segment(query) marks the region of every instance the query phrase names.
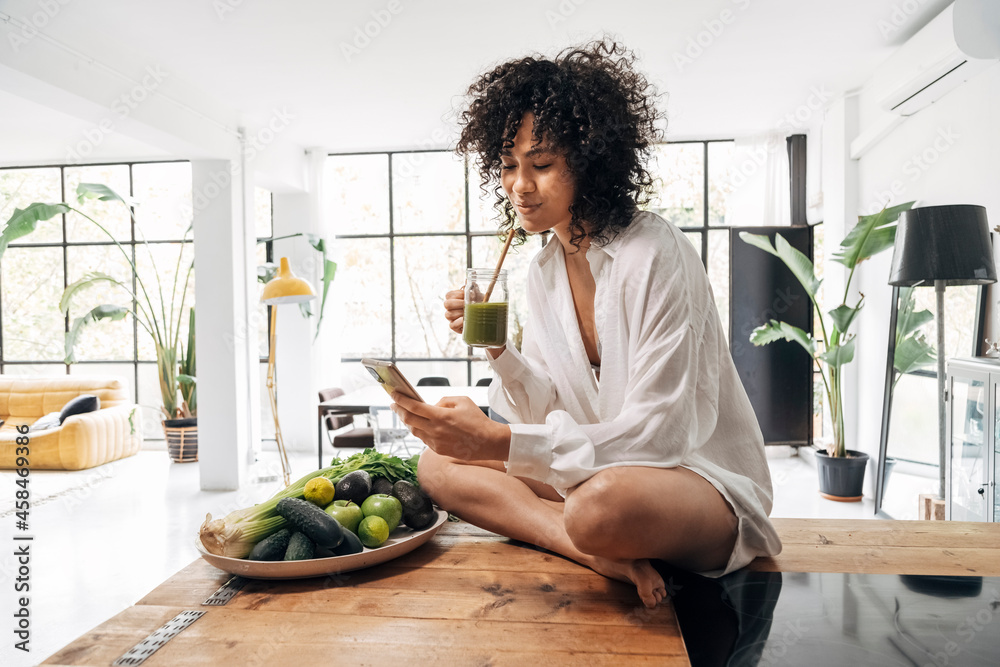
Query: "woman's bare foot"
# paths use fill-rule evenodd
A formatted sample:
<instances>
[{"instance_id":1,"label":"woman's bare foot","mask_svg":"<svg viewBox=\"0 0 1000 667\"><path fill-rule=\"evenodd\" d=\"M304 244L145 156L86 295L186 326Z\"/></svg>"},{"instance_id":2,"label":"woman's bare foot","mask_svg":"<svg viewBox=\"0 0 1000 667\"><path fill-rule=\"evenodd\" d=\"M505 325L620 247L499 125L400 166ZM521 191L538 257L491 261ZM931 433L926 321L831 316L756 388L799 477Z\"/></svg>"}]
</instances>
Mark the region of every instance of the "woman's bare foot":
<instances>
[{"instance_id":1,"label":"woman's bare foot","mask_svg":"<svg viewBox=\"0 0 1000 667\"><path fill-rule=\"evenodd\" d=\"M590 555L583 564L603 575L620 581L633 583L636 587L640 598L647 608L653 608L666 597L666 589L663 579L652 566L648 559L624 560L614 560Z\"/></svg>"}]
</instances>

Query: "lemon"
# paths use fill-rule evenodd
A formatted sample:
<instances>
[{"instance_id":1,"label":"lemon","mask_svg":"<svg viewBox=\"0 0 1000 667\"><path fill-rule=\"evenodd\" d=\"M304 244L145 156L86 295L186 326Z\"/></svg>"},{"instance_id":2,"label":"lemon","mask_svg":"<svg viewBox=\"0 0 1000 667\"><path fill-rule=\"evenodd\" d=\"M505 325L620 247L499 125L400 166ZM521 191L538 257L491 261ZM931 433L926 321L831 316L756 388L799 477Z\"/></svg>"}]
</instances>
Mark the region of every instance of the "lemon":
<instances>
[{"instance_id":1,"label":"lemon","mask_svg":"<svg viewBox=\"0 0 1000 667\"><path fill-rule=\"evenodd\" d=\"M381 517L376 515L372 515L363 519L359 525L358 530L358 535L363 545L370 548L380 547L388 539L389 533L389 527L386 521Z\"/></svg>"},{"instance_id":2,"label":"lemon","mask_svg":"<svg viewBox=\"0 0 1000 667\"><path fill-rule=\"evenodd\" d=\"M335 488L332 482L327 478L319 476L308 481L304 490L304 499L321 507L328 505L334 499Z\"/></svg>"}]
</instances>

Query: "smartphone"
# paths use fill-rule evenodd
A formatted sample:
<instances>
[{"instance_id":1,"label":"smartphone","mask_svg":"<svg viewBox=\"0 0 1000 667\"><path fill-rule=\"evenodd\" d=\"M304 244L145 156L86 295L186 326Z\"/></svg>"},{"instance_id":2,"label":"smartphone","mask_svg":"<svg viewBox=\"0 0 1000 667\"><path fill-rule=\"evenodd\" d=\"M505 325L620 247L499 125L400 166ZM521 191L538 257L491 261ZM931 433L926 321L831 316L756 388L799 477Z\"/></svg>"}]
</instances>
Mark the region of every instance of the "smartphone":
<instances>
[{"instance_id":1,"label":"smartphone","mask_svg":"<svg viewBox=\"0 0 1000 667\"><path fill-rule=\"evenodd\" d=\"M367 358L363 358L361 362L375 379L390 394L395 390L418 401L424 402L414 387L405 377L393 362Z\"/></svg>"}]
</instances>

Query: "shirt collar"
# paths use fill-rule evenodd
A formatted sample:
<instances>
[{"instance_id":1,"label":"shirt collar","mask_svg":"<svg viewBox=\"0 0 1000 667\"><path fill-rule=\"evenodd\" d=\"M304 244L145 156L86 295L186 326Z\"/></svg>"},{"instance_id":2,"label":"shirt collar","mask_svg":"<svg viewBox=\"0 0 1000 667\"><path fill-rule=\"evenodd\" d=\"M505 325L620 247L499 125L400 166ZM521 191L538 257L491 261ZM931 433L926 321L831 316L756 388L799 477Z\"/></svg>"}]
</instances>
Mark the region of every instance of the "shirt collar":
<instances>
[{"instance_id":1,"label":"shirt collar","mask_svg":"<svg viewBox=\"0 0 1000 667\"><path fill-rule=\"evenodd\" d=\"M644 211L639 211L633 218L630 224L624 229L619 232L607 243L602 245L592 244L588 252L593 252L598 251L602 252L613 260L628 236L634 232L636 228L641 226L648 213Z\"/></svg>"},{"instance_id":2,"label":"shirt collar","mask_svg":"<svg viewBox=\"0 0 1000 667\"><path fill-rule=\"evenodd\" d=\"M633 219L630 225L621 231L610 241L603 245L592 244L588 250L588 256L592 253L603 253L613 260L624 241L624 239L638 227L649 213L640 210ZM538 261L540 265L545 265L554 255L560 242L554 234L551 234L549 239L545 246L538 256Z\"/></svg>"}]
</instances>

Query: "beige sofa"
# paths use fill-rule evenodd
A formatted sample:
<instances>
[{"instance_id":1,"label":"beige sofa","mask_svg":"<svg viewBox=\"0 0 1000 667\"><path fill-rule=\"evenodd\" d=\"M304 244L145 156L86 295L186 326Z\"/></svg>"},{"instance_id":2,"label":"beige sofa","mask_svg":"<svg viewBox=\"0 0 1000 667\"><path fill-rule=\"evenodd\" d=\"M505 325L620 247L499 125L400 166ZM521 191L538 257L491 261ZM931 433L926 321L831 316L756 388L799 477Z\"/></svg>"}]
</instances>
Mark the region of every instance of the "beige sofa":
<instances>
[{"instance_id":1,"label":"beige sofa","mask_svg":"<svg viewBox=\"0 0 1000 667\"><path fill-rule=\"evenodd\" d=\"M0 430L0 469L17 468L17 427L30 424L48 413L60 411L67 402L84 393L98 396L102 408L98 411L70 416L58 427L28 434L30 469L81 470L133 455L142 447L141 410L129 400L126 388L120 379L111 377L60 376L50 377L30 377L0 376L0 419L5 420Z\"/></svg>"}]
</instances>

